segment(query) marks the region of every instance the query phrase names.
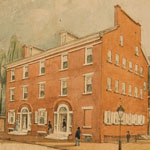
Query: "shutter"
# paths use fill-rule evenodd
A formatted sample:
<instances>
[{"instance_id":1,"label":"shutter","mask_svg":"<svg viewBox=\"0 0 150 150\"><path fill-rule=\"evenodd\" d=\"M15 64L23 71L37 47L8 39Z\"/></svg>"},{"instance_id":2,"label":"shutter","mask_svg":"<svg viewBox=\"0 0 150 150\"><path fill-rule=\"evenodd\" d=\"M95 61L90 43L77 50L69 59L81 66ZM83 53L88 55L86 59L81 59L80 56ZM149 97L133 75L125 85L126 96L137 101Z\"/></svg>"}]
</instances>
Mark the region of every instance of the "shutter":
<instances>
[{"instance_id":1,"label":"shutter","mask_svg":"<svg viewBox=\"0 0 150 150\"><path fill-rule=\"evenodd\" d=\"M114 112L111 112L111 124L112 124L116 123L114 121Z\"/></svg>"},{"instance_id":2,"label":"shutter","mask_svg":"<svg viewBox=\"0 0 150 150\"><path fill-rule=\"evenodd\" d=\"M115 117L114 117L115 119L115 123L116 125L119 124L119 119L118 112L115 112Z\"/></svg>"},{"instance_id":3,"label":"shutter","mask_svg":"<svg viewBox=\"0 0 150 150\"><path fill-rule=\"evenodd\" d=\"M132 124L135 124L135 115L132 115Z\"/></svg>"},{"instance_id":4,"label":"shutter","mask_svg":"<svg viewBox=\"0 0 150 150\"><path fill-rule=\"evenodd\" d=\"M15 122L15 110L13 113L13 125Z\"/></svg>"},{"instance_id":5,"label":"shutter","mask_svg":"<svg viewBox=\"0 0 150 150\"><path fill-rule=\"evenodd\" d=\"M8 112L8 124L10 124L10 112Z\"/></svg>"},{"instance_id":6,"label":"shutter","mask_svg":"<svg viewBox=\"0 0 150 150\"><path fill-rule=\"evenodd\" d=\"M132 125L132 114L130 112L128 115L128 125Z\"/></svg>"},{"instance_id":7,"label":"shutter","mask_svg":"<svg viewBox=\"0 0 150 150\"><path fill-rule=\"evenodd\" d=\"M32 113L29 113L29 131L31 131L32 119Z\"/></svg>"},{"instance_id":8,"label":"shutter","mask_svg":"<svg viewBox=\"0 0 150 150\"><path fill-rule=\"evenodd\" d=\"M138 119L137 124L140 125L141 125L141 115L138 115Z\"/></svg>"},{"instance_id":9,"label":"shutter","mask_svg":"<svg viewBox=\"0 0 150 150\"><path fill-rule=\"evenodd\" d=\"M129 123L129 115L127 114L125 114L125 118L127 126Z\"/></svg>"},{"instance_id":10,"label":"shutter","mask_svg":"<svg viewBox=\"0 0 150 150\"><path fill-rule=\"evenodd\" d=\"M121 124L125 125L126 123L126 114L124 112L121 120L122 121Z\"/></svg>"},{"instance_id":11,"label":"shutter","mask_svg":"<svg viewBox=\"0 0 150 150\"><path fill-rule=\"evenodd\" d=\"M44 114L45 114L44 117L44 124L47 124L47 111L45 111Z\"/></svg>"},{"instance_id":12,"label":"shutter","mask_svg":"<svg viewBox=\"0 0 150 150\"><path fill-rule=\"evenodd\" d=\"M111 112L109 110L107 113L107 123L110 124L111 124Z\"/></svg>"},{"instance_id":13,"label":"shutter","mask_svg":"<svg viewBox=\"0 0 150 150\"><path fill-rule=\"evenodd\" d=\"M38 123L38 113L39 112L35 111L35 123Z\"/></svg>"},{"instance_id":14,"label":"shutter","mask_svg":"<svg viewBox=\"0 0 150 150\"><path fill-rule=\"evenodd\" d=\"M107 124L107 111L105 111L104 114L104 123Z\"/></svg>"},{"instance_id":15,"label":"shutter","mask_svg":"<svg viewBox=\"0 0 150 150\"><path fill-rule=\"evenodd\" d=\"M142 121L142 125L146 124L145 123L145 116L143 115L142 119L143 117Z\"/></svg>"}]
</instances>

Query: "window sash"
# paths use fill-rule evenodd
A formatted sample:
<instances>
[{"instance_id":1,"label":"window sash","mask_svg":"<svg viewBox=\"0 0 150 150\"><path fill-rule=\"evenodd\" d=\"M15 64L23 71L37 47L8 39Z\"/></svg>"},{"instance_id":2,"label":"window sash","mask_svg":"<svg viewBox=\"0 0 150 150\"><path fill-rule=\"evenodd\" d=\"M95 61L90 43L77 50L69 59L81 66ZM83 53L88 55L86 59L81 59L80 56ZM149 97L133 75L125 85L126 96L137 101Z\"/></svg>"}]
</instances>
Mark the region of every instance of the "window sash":
<instances>
[{"instance_id":1,"label":"window sash","mask_svg":"<svg viewBox=\"0 0 150 150\"><path fill-rule=\"evenodd\" d=\"M92 76L85 76L85 93L93 92L92 91Z\"/></svg>"},{"instance_id":2,"label":"window sash","mask_svg":"<svg viewBox=\"0 0 150 150\"><path fill-rule=\"evenodd\" d=\"M93 54L92 50L93 52L92 47L88 47L90 48L86 48L86 55L85 53L86 57L86 63L85 61L86 64L91 63L92 63L93 59Z\"/></svg>"},{"instance_id":3,"label":"window sash","mask_svg":"<svg viewBox=\"0 0 150 150\"><path fill-rule=\"evenodd\" d=\"M15 79L15 71L13 70L11 70L11 81L14 81Z\"/></svg>"},{"instance_id":4,"label":"window sash","mask_svg":"<svg viewBox=\"0 0 150 150\"><path fill-rule=\"evenodd\" d=\"M122 60L122 67L125 68L126 68L126 59L124 57Z\"/></svg>"},{"instance_id":5,"label":"window sash","mask_svg":"<svg viewBox=\"0 0 150 150\"><path fill-rule=\"evenodd\" d=\"M122 83L122 94L125 94L126 90L126 84L124 83Z\"/></svg>"},{"instance_id":6,"label":"window sash","mask_svg":"<svg viewBox=\"0 0 150 150\"><path fill-rule=\"evenodd\" d=\"M119 81L117 80L115 80L115 92L119 92Z\"/></svg>"},{"instance_id":7,"label":"window sash","mask_svg":"<svg viewBox=\"0 0 150 150\"><path fill-rule=\"evenodd\" d=\"M137 99L138 95L138 89L139 88L135 87L135 96Z\"/></svg>"},{"instance_id":8,"label":"window sash","mask_svg":"<svg viewBox=\"0 0 150 150\"><path fill-rule=\"evenodd\" d=\"M39 85L39 96L40 98L45 96L45 84L43 83Z\"/></svg>"},{"instance_id":9,"label":"window sash","mask_svg":"<svg viewBox=\"0 0 150 150\"><path fill-rule=\"evenodd\" d=\"M10 101L14 101L14 89L10 89Z\"/></svg>"},{"instance_id":10,"label":"window sash","mask_svg":"<svg viewBox=\"0 0 150 150\"><path fill-rule=\"evenodd\" d=\"M44 74L45 72L45 61L41 61L40 64L40 74Z\"/></svg>"},{"instance_id":11,"label":"window sash","mask_svg":"<svg viewBox=\"0 0 150 150\"><path fill-rule=\"evenodd\" d=\"M107 90L111 90L111 78L107 78Z\"/></svg>"},{"instance_id":12,"label":"window sash","mask_svg":"<svg viewBox=\"0 0 150 150\"><path fill-rule=\"evenodd\" d=\"M129 70L132 71L132 63L133 62L129 61Z\"/></svg>"},{"instance_id":13,"label":"window sash","mask_svg":"<svg viewBox=\"0 0 150 150\"><path fill-rule=\"evenodd\" d=\"M120 35L120 46L123 46L123 37L124 36Z\"/></svg>"},{"instance_id":14,"label":"window sash","mask_svg":"<svg viewBox=\"0 0 150 150\"><path fill-rule=\"evenodd\" d=\"M110 50L108 50L107 57L108 62L112 62L112 51Z\"/></svg>"},{"instance_id":15,"label":"window sash","mask_svg":"<svg viewBox=\"0 0 150 150\"><path fill-rule=\"evenodd\" d=\"M119 56L120 55L116 54L115 61L116 65L119 65Z\"/></svg>"},{"instance_id":16,"label":"window sash","mask_svg":"<svg viewBox=\"0 0 150 150\"><path fill-rule=\"evenodd\" d=\"M139 51L138 46L136 46L135 51L136 56L139 56Z\"/></svg>"},{"instance_id":17,"label":"window sash","mask_svg":"<svg viewBox=\"0 0 150 150\"><path fill-rule=\"evenodd\" d=\"M132 85L129 85L129 96L132 96Z\"/></svg>"},{"instance_id":18,"label":"window sash","mask_svg":"<svg viewBox=\"0 0 150 150\"><path fill-rule=\"evenodd\" d=\"M135 72L138 73L138 65L136 63L135 68Z\"/></svg>"},{"instance_id":19,"label":"window sash","mask_svg":"<svg viewBox=\"0 0 150 150\"><path fill-rule=\"evenodd\" d=\"M64 96L62 95L66 96L68 91L67 87L68 89L68 81L66 80L61 80L61 95Z\"/></svg>"}]
</instances>

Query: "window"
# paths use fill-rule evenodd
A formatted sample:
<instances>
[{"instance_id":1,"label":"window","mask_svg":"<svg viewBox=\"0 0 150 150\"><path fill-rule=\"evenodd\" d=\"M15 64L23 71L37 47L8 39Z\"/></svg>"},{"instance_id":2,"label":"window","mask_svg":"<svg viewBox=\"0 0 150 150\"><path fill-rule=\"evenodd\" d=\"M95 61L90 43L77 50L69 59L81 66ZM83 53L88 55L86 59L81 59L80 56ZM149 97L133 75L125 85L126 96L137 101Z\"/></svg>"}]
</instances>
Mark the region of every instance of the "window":
<instances>
[{"instance_id":1,"label":"window","mask_svg":"<svg viewBox=\"0 0 150 150\"><path fill-rule=\"evenodd\" d=\"M14 124L15 122L15 111L13 110L9 110L8 113L8 124Z\"/></svg>"},{"instance_id":2,"label":"window","mask_svg":"<svg viewBox=\"0 0 150 150\"><path fill-rule=\"evenodd\" d=\"M128 90L129 94L128 92L129 96L132 96L132 85L129 85L129 92Z\"/></svg>"},{"instance_id":3,"label":"window","mask_svg":"<svg viewBox=\"0 0 150 150\"><path fill-rule=\"evenodd\" d=\"M138 98L138 89L139 88L135 87L135 97Z\"/></svg>"},{"instance_id":4,"label":"window","mask_svg":"<svg viewBox=\"0 0 150 150\"><path fill-rule=\"evenodd\" d=\"M39 125L43 125L47 124L47 113L46 109L38 109L38 111L35 111L35 123L37 123Z\"/></svg>"},{"instance_id":5,"label":"window","mask_svg":"<svg viewBox=\"0 0 150 150\"><path fill-rule=\"evenodd\" d=\"M125 70L126 66L126 59L124 57L122 60L122 68L124 68Z\"/></svg>"},{"instance_id":6,"label":"window","mask_svg":"<svg viewBox=\"0 0 150 150\"><path fill-rule=\"evenodd\" d=\"M28 66L24 66L23 69L23 79L28 78Z\"/></svg>"},{"instance_id":7,"label":"window","mask_svg":"<svg viewBox=\"0 0 150 150\"><path fill-rule=\"evenodd\" d=\"M23 86L23 100L26 100L28 97L28 86Z\"/></svg>"},{"instance_id":8,"label":"window","mask_svg":"<svg viewBox=\"0 0 150 150\"><path fill-rule=\"evenodd\" d=\"M122 83L122 94L125 94L126 90L126 84L124 83Z\"/></svg>"},{"instance_id":9,"label":"window","mask_svg":"<svg viewBox=\"0 0 150 150\"><path fill-rule=\"evenodd\" d=\"M85 54L85 64L90 64L94 61L93 60L92 47L88 47L87 49L86 47Z\"/></svg>"},{"instance_id":10,"label":"window","mask_svg":"<svg viewBox=\"0 0 150 150\"><path fill-rule=\"evenodd\" d=\"M45 82L40 82L39 85L39 98L44 98L45 96Z\"/></svg>"},{"instance_id":11,"label":"window","mask_svg":"<svg viewBox=\"0 0 150 150\"><path fill-rule=\"evenodd\" d=\"M120 35L120 46L123 46L124 42L123 44L123 37L124 36Z\"/></svg>"},{"instance_id":12,"label":"window","mask_svg":"<svg viewBox=\"0 0 150 150\"><path fill-rule=\"evenodd\" d=\"M14 101L14 95L15 97L14 92L15 88L10 88L10 101Z\"/></svg>"},{"instance_id":13,"label":"window","mask_svg":"<svg viewBox=\"0 0 150 150\"><path fill-rule=\"evenodd\" d=\"M115 80L115 92L118 93L119 93L119 81L117 80Z\"/></svg>"},{"instance_id":14,"label":"window","mask_svg":"<svg viewBox=\"0 0 150 150\"><path fill-rule=\"evenodd\" d=\"M107 56L107 60L108 62L112 62L112 51L110 50L108 50Z\"/></svg>"},{"instance_id":15,"label":"window","mask_svg":"<svg viewBox=\"0 0 150 150\"><path fill-rule=\"evenodd\" d=\"M92 93L92 77L93 73L91 73L83 75L85 76L85 91L83 92L88 93Z\"/></svg>"},{"instance_id":16,"label":"window","mask_svg":"<svg viewBox=\"0 0 150 150\"><path fill-rule=\"evenodd\" d=\"M111 91L111 78L107 78L107 90L110 91Z\"/></svg>"},{"instance_id":17,"label":"window","mask_svg":"<svg viewBox=\"0 0 150 150\"><path fill-rule=\"evenodd\" d=\"M138 56L139 56L139 51L138 46L136 46L135 51L135 55Z\"/></svg>"},{"instance_id":18,"label":"window","mask_svg":"<svg viewBox=\"0 0 150 150\"><path fill-rule=\"evenodd\" d=\"M132 61L129 61L129 71L132 72Z\"/></svg>"},{"instance_id":19,"label":"window","mask_svg":"<svg viewBox=\"0 0 150 150\"><path fill-rule=\"evenodd\" d=\"M143 67L140 67L140 76L143 76Z\"/></svg>"},{"instance_id":20,"label":"window","mask_svg":"<svg viewBox=\"0 0 150 150\"><path fill-rule=\"evenodd\" d=\"M144 84L144 92L147 88L146 82L145 81Z\"/></svg>"},{"instance_id":21,"label":"window","mask_svg":"<svg viewBox=\"0 0 150 150\"><path fill-rule=\"evenodd\" d=\"M45 61L40 61L40 75L44 74L45 72Z\"/></svg>"},{"instance_id":22,"label":"window","mask_svg":"<svg viewBox=\"0 0 150 150\"><path fill-rule=\"evenodd\" d=\"M84 111L84 124L83 128L91 128L92 126L92 110L93 108L92 107L88 109L88 107L86 108L85 106Z\"/></svg>"},{"instance_id":23,"label":"window","mask_svg":"<svg viewBox=\"0 0 150 150\"><path fill-rule=\"evenodd\" d=\"M139 65L135 64L135 73L138 74L138 66Z\"/></svg>"},{"instance_id":24,"label":"window","mask_svg":"<svg viewBox=\"0 0 150 150\"><path fill-rule=\"evenodd\" d=\"M68 90L68 79L67 78L63 78L62 80L61 78L61 96L67 96Z\"/></svg>"},{"instance_id":25,"label":"window","mask_svg":"<svg viewBox=\"0 0 150 150\"><path fill-rule=\"evenodd\" d=\"M140 89L140 99L143 99L143 89Z\"/></svg>"},{"instance_id":26,"label":"window","mask_svg":"<svg viewBox=\"0 0 150 150\"><path fill-rule=\"evenodd\" d=\"M63 70L68 68L68 55L67 54L63 54L61 57L61 69Z\"/></svg>"},{"instance_id":27,"label":"window","mask_svg":"<svg viewBox=\"0 0 150 150\"><path fill-rule=\"evenodd\" d=\"M115 64L119 66L119 56L120 55L116 54L115 59Z\"/></svg>"},{"instance_id":28,"label":"window","mask_svg":"<svg viewBox=\"0 0 150 150\"><path fill-rule=\"evenodd\" d=\"M14 81L15 79L15 70L11 70L11 81Z\"/></svg>"}]
</instances>

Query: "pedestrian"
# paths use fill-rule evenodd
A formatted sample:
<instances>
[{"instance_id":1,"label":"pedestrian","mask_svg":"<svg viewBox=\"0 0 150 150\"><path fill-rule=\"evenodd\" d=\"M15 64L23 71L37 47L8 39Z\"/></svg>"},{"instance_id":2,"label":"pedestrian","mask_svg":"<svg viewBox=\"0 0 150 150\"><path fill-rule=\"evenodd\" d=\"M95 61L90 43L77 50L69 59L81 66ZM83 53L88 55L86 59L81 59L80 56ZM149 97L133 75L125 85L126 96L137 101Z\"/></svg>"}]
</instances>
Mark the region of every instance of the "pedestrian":
<instances>
[{"instance_id":1,"label":"pedestrian","mask_svg":"<svg viewBox=\"0 0 150 150\"><path fill-rule=\"evenodd\" d=\"M130 138L131 136L129 131L127 131L127 136L126 134L127 142L128 144L130 140Z\"/></svg>"},{"instance_id":2,"label":"pedestrian","mask_svg":"<svg viewBox=\"0 0 150 150\"><path fill-rule=\"evenodd\" d=\"M48 128L49 136L52 132L52 125L50 120L48 124Z\"/></svg>"},{"instance_id":3,"label":"pedestrian","mask_svg":"<svg viewBox=\"0 0 150 150\"><path fill-rule=\"evenodd\" d=\"M75 138L76 141L75 146L79 146L80 144L80 136L81 130L80 132L80 127L78 127L76 131Z\"/></svg>"},{"instance_id":4,"label":"pedestrian","mask_svg":"<svg viewBox=\"0 0 150 150\"><path fill-rule=\"evenodd\" d=\"M63 119L63 127L62 125L63 128L64 133L66 130L66 121L67 120Z\"/></svg>"}]
</instances>

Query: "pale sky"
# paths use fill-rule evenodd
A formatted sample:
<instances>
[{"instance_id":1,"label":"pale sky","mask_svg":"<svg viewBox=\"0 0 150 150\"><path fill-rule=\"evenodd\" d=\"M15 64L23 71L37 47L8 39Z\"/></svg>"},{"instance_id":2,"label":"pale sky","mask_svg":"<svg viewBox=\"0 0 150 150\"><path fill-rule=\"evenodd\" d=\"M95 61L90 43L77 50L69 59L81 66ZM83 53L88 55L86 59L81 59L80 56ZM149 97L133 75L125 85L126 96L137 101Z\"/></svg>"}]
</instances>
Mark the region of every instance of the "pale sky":
<instances>
[{"instance_id":1,"label":"pale sky","mask_svg":"<svg viewBox=\"0 0 150 150\"><path fill-rule=\"evenodd\" d=\"M10 37L14 34L18 36L19 40L24 44L30 45L38 47L42 49L48 49L56 46L58 41L57 39L60 31L65 30L74 34L79 37L82 37L102 30L113 26L114 14L114 5L119 4L124 11L132 18L137 22L139 22L142 26L142 43L143 47L148 55L150 55L150 41L149 43L150 35L150 0L0 0L0 49L8 49Z\"/></svg>"}]
</instances>

